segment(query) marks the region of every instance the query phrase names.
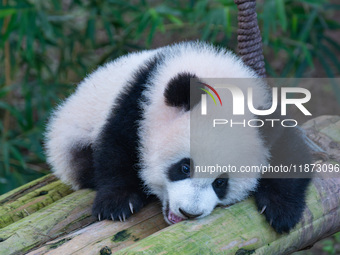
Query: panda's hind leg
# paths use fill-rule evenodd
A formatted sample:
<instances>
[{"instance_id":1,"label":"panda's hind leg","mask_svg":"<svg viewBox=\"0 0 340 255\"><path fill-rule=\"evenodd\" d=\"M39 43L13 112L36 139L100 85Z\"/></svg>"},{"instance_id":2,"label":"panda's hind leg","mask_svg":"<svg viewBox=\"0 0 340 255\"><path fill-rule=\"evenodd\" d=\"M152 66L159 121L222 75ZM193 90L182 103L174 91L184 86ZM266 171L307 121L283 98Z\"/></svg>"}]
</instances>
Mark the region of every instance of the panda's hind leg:
<instances>
[{"instance_id":1,"label":"panda's hind leg","mask_svg":"<svg viewBox=\"0 0 340 255\"><path fill-rule=\"evenodd\" d=\"M89 188L93 189L95 188L94 175L93 154L93 150L91 144L85 145L83 145L79 144L79 145L72 147L70 151L71 157L71 162L70 164L73 169L74 177L73 177L75 181L81 189L85 188Z\"/></svg>"}]
</instances>

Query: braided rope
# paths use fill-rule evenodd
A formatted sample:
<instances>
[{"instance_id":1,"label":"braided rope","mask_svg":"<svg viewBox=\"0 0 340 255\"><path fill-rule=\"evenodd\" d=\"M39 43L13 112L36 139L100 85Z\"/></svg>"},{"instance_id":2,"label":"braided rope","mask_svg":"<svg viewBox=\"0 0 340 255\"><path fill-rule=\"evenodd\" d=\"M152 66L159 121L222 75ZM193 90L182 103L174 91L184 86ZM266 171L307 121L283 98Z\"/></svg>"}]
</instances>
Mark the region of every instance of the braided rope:
<instances>
[{"instance_id":1,"label":"braided rope","mask_svg":"<svg viewBox=\"0 0 340 255\"><path fill-rule=\"evenodd\" d=\"M238 7L239 12L238 13L238 44L239 54L243 60L245 64L246 64L255 70L256 73L261 77L266 77L265 65L262 47L262 40L260 31L258 26L256 10L256 0L234 0Z\"/></svg>"}]
</instances>

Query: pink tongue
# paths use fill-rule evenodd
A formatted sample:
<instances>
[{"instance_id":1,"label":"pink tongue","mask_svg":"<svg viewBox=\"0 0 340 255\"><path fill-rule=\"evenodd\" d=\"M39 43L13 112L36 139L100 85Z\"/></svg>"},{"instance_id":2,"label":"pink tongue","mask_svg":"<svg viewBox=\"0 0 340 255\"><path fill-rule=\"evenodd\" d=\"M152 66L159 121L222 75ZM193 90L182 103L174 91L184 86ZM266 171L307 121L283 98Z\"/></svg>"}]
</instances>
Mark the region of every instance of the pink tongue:
<instances>
[{"instance_id":1,"label":"pink tongue","mask_svg":"<svg viewBox=\"0 0 340 255\"><path fill-rule=\"evenodd\" d=\"M174 214L173 212L169 210L168 216L168 220L173 223L177 223L183 221L184 219Z\"/></svg>"}]
</instances>

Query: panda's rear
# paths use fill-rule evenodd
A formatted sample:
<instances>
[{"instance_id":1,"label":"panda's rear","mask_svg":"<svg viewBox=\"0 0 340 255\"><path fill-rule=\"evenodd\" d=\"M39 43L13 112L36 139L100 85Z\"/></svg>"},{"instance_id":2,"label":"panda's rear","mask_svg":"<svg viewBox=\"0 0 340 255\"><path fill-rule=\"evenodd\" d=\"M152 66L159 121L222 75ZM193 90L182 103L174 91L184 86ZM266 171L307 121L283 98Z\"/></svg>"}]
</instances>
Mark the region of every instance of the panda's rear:
<instances>
[{"instance_id":1,"label":"panda's rear","mask_svg":"<svg viewBox=\"0 0 340 255\"><path fill-rule=\"evenodd\" d=\"M45 136L45 146L48 163L51 165L53 171L60 179L69 184L75 189L84 188L94 188L93 145L98 137L101 129L104 125L118 95L125 89L133 75L156 51L142 51L144 52L133 53L122 57L101 67L91 74L79 84L75 92L60 105L56 109L52 114L48 124Z\"/></svg>"}]
</instances>

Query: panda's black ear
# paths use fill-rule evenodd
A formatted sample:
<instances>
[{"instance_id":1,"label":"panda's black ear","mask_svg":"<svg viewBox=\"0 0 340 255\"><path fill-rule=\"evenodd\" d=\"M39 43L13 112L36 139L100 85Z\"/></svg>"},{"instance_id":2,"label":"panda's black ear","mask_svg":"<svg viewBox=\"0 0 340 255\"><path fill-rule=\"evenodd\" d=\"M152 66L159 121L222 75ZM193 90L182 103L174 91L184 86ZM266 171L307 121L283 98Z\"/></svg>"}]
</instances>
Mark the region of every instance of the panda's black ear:
<instances>
[{"instance_id":1,"label":"panda's black ear","mask_svg":"<svg viewBox=\"0 0 340 255\"><path fill-rule=\"evenodd\" d=\"M197 76L191 73L184 72L178 74L170 80L164 92L165 101L166 105L179 108L188 111L194 106L199 103L200 96L192 96L190 102L190 83L191 79L195 79L191 81L198 81ZM191 93L196 92L195 90ZM196 91L199 92L199 90Z\"/></svg>"}]
</instances>

